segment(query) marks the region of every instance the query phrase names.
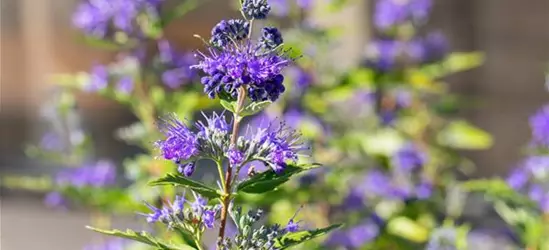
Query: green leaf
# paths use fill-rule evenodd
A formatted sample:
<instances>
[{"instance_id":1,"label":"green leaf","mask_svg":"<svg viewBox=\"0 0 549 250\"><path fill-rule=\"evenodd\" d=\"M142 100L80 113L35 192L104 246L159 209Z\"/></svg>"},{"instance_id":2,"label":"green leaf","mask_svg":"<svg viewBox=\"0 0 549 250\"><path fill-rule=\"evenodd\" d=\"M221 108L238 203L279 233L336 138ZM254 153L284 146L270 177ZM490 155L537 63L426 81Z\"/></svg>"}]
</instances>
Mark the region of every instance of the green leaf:
<instances>
[{"instance_id":1,"label":"green leaf","mask_svg":"<svg viewBox=\"0 0 549 250\"><path fill-rule=\"evenodd\" d=\"M113 236L128 239L136 241L155 247L155 249L166 250L195 250L197 249L186 245L176 246L169 245L160 241L152 236L146 232L136 232L132 230L128 229L124 232L119 230L107 230L99 229L88 226L86 227L89 229L106 235Z\"/></svg>"},{"instance_id":2,"label":"green leaf","mask_svg":"<svg viewBox=\"0 0 549 250\"><path fill-rule=\"evenodd\" d=\"M486 149L492 146L493 141L491 135L483 130L474 126L463 120L459 120L452 122L438 133L437 138L438 143L447 146L458 149L466 149L475 150Z\"/></svg>"},{"instance_id":3,"label":"green leaf","mask_svg":"<svg viewBox=\"0 0 549 250\"><path fill-rule=\"evenodd\" d=\"M477 52L454 52L445 58L443 62L428 65L421 68L421 71L429 77L429 78L436 79L455 73L465 71L470 69L475 68L483 64L484 60L484 54Z\"/></svg>"},{"instance_id":4,"label":"green leaf","mask_svg":"<svg viewBox=\"0 0 549 250\"><path fill-rule=\"evenodd\" d=\"M393 155L404 143L404 139L396 130L390 129L384 129L378 131L373 134L367 134L363 136L361 135L360 137L351 135L350 139L357 139L361 140L362 147L364 151L370 154L377 155Z\"/></svg>"},{"instance_id":5,"label":"green leaf","mask_svg":"<svg viewBox=\"0 0 549 250\"><path fill-rule=\"evenodd\" d=\"M444 63L445 68L447 73L453 73L468 70L480 66L484 61L484 54L476 52L468 52L464 53L454 53L450 54Z\"/></svg>"},{"instance_id":6,"label":"green leaf","mask_svg":"<svg viewBox=\"0 0 549 250\"><path fill-rule=\"evenodd\" d=\"M241 111L239 115L242 117L253 115L261 111L273 102L269 101L263 101L261 102L253 102L247 106Z\"/></svg>"},{"instance_id":7,"label":"green leaf","mask_svg":"<svg viewBox=\"0 0 549 250\"><path fill-rule=\"evenodd\" d=\"M289 180L291 176L313 168L319 167L321 165L316 163L305 166L300 166L288 165L282 173L278 174L271 169L261 173L257 174L250 178L238 184L236 188L237 192L251 193L256 194L263 193L275 190L276 188Z\"/></svg>"},{"instance_id":8,"label":"green leaf","mask_svg":"<svg viewBox=\"0 0 549 250\"><path fill-rule=\"evenodd\" d=\"M180 175L172 174L168 174L165 176L160 178L149 183L149 185L155 186L164 185L171 185L182 186L190 189L200 194L205 197L212 199L213 198L218 198L222 195L218 191L207 186L202 183L193 180Z\"/></svg>"},{"instance_id":9,"label":"green leaf","mask_svg":"<svg viewBox=\"0 0 549 250\"><path fill-rule=\"evenodd\" d=\"M429 231L425 227L414 221L409 218L401 216L390 220L387 226L387 229L391 234L396 235L411 241L416 242L426 242L429 236Z\"/></svg>"},{"instance_id":10,"label":"green leaf","mask_svg":"<svg viewBox=\"0 0 549 250\"><path fill-rule=\"evenodd\" d=\"M220 102L221 105L227 110L233 113L235 113L235 106L236 102L234 101L226 101L228 100L221 99Z\"/></svg>"},{"instance_id":11,"label":"green leaf","mask_svg":"<svg viewBox=\"0 0 549 250\"><path fill-rule=\"evenodd\" d=\"M340 228L343 224L336 224L328 227L314 230L294 232L295 233L288 233L279 238L275 244L276 249L286 249L293 246L300 244L304 242L326 234L331 231Z\"/></svg>"},{"instance_id":12,"label":"green leaf","mask_svg":"<svg viewBox=\"0 0 549 250\"><path fill-rule=\"evenodd\" d=\"M520 205L520 206L535 209L536 207L533 201L521 194L512 189L507 183L500 179L483 179L479 180L472 180L463 182L461 185L466 191L473 192L478 192L482 193L492 200L504 202L509 204Z\"/></svg>"}]
</instances>

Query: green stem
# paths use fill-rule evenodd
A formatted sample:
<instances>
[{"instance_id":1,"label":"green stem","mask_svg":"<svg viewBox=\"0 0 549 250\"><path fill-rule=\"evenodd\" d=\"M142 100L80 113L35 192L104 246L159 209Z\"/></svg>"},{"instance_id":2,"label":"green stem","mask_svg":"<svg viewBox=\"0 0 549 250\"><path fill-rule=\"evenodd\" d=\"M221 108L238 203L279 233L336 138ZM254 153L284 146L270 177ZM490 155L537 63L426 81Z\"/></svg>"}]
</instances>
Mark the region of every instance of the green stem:
<instances>
[{"instance_id":1,"label":"green stem","mask_svg":"<svg viewBox=\"0 0 549 250\"><path fill-rule=\"evenodd\" d=\"M231 198L231 183L233 171L233 166L229 165L225 177L224 190L224 194L221 199L222 203L222 208L220 222L220 227L219 231L218 240L223 240L225 234L225 230L228 213L229 206ZM233 128L230 141L231 147L236 147L240 122L241 118L239 114L243 108L246 95L246 89L243 87L239 87L238 93L237 104L235 108L233 123Z\"/></svg>"}]
</instances>

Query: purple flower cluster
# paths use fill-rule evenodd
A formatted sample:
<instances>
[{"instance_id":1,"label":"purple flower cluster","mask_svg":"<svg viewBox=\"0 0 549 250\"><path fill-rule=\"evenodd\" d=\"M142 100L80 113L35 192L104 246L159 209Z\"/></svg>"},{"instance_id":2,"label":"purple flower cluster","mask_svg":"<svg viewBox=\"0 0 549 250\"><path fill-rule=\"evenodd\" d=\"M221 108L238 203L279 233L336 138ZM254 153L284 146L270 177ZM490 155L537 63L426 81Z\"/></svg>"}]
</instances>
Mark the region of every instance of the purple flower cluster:
<instances>
[{"instance_id":1,"label":"purple flower cluster","mask_svg":"<svg viewBox=\"0 0 549 250\"><path fill-rule=\"evenodd\" d=\"M285 56L275 51L261 52L261 48L250 43L246 43L240 47L231 46L221 51L210 48L210 56L199 54L202 58L199 64L192 66L205 72L208 76L203 77L201 81L205 86L204 90L211 99L218 95L224 93L228 94L233 97L237 97L237 91L241 86L246 88L248 97L255 101L263 101L268 100L275 101L286 90L283 84L284 78L281 71L291 62Z\"/></svg>"},{"instance_id":2,"label":"purple flower cluster","mask_svg":"<svg viewBox=\"0 0 549 250\"><path fill-rule=\"evenodd\" d=\"M86 165L82 167L74 169L68 169L59 173L56 177L57 184L62 185L69 185L77 187L102 187L112 185L116 183L116 167L111 161L105 160L101 160L93 164Z\"/></svg>"},{"instance_id":3,"label":"purple flower cluster","mask_svg":"<svg viewBox=\"0 0 549 250\"><path fill-rule=\"evenodd\" d=\"M537 111L529 120L531 129L532 130L533 140L534 143L549 148L549 103Z\"/></svg>"},{"instance_id":4,"label":"purple flower cluster","mask_svg":"<svg viewBox=\"0 0 549 250\"><path fill-rule=\"evenodd\" d=\"M211 99L218 95L230 95L233 99L237 97L239 88L243 87L246 91L248 97L255 101L275 101L286 90L283 84L284 78L282 74L283 69L289 65L291 61L279 48L283 41L281 34L275 27L264 27L259 42L255 43L248 38L250 26L249 22L244 20L223 20L213 28L210 48L208 54L198 52L199 63L191 67L199 69L207 75L201 78L201 82L204 86L204 91Z\"/></svg>"},{"instance_id":5,"label":"purple flower cluster","mask_svg":"<svg viewBox=\"0 0 549 250\"><path fill-rule=\"evenodd\" d=\"M357 249L367 243L372 241L379 235L380 231L379 225L372 220L366 220L359 224L344 231L339 231L333 232L324 244L331 247L339 246L346 247L346 249Z\"/></svg>"},{"instance_id":6,"label":"purple flower cluster","mask_svg":"<svg viewBox=\"0 0 549 250\"><path fill-rule=\"evenodd\" d=\"M374 23L377 28L384 30L409 22L414 22L414 23L423 21L427 18L432 6L432 0L378 0L376 4L374 16Z\"/></svg>"},{"instance_id":7,"label":"purple flower cluster","mask_svg":"<svg viewBox=\"0 0 549 250\"><path fill-rule=\"evenodd\" d=\"M266 164L277 173L281 173L286 167L288 161L296 162L298 159L298 152L308 149L305 145L303 145L299 134L294 130L286 126L283 122L276 126L271 123L265 128L260 128L254 133L247 133L250 134L254 134L248 146L247 152L256 152L255 160L259 160Z\"/></svg>"},{"instance_id":8,"label":"purple flower cluster","mask_svg":"<svg viewBox=\"0 0 549 250\"><path fill-rule=\"evenodd\" d=\"M194 194L195 200L194 202L190 202L185 199L185 195L176 196L173 202L169 202L161 208L158 208L146 203L147 207L150 209L150 213L141 215L145 216L148 223L153 223L160 222L168 225L168 227L173 227L184 223L193 224L199 223L203 227L210 229L214 228L216 219L219 213L219 206L213 207L207 205L207 200L198 195ZM185 203L190 203L190 208L186 208Z\"/></svg>"},{"instance_id":9,"label":"purple flower cluster","mask_svg":"<svg viewBox=\"0 0 549 250\"><path fill-rule=\"evenodd\" d=\"M167 139L156 142L155 144L161 151L164 158L168 160L172 160L176 162L189 160L193 157L199 154L199 143L198 136L187 127L182 121L178 120L175 116L171 115L163 119L159 127L161 131L166 137Z\"/></svg>"},{"instance_id":10,"label":"purple flower cluster","mask_svg":"<svg viewBox=\"0 0 549 250\"><path fill-rule=\"evenodd\" d=\"M506 180L509 186L518 191L526 193L530 198L539 205L540 209L546 213L549 213L549 187L546 186L549 181L549 156L533 156L528 158L521 163L520 167L513 170Z\"/></svg>"},{"instance_id":11,"label":"purple flower cluster","mask_svg":"<svg viewBox=\"0 0 549 250\"><path fill-rule=\"evenodd\" d=\"M241 136L238 140L236 148L230 145L230 126L222 115L214 114L210 117L206 117L206 122L196 122L197 132L192 131L173 115L167 117L162 120L160 127L166 138L155 143L165 159L173 161L180 165L179 172L187 176L191 175L194 170L194 164L188 164L202 158L217 159L227 158L233 166L238 166L245 162L260 161L269 166L278 173L284 170L288 161L297 161L299 151L306 149L301 143L299 135L294 131L282 124L275 126L271 124L264 128L259 128L253 131L249 128L246 136Z\"/></svg>"},{"instance_id":12,"label":"purple flower cluster","mask_svg":"<svg viewBox=\"0 0 549 250\"><path fill-rule=\"evenodd\" d=\"M168 88L172 89L176 89L183 85L183 84L188 83L194 79L197 75L195 71L190 68L190 66L195 64L196 62L194 55L189 53L185 54L177 53L172 47L169 42L165 40L158 41L159 56L159 60L162 65L162 69L161 80Z\"/></svg>"},{"instance_id":13,"label":"purple flower cluster","mask_svg":"<svg viewBox=\"0 0 549 250\"><path fill-rule=\"evenodd\" d=\"M161 0L83 0L77 7L72 19L74 26L90 36L104 38L114 32L119 31L138 36L142 36L143 34L137 21L137 17L142 14L146 14L150 19L158 19L158 14L157 10L159 6L163 1Z\"/></svg>"}]
</instances>

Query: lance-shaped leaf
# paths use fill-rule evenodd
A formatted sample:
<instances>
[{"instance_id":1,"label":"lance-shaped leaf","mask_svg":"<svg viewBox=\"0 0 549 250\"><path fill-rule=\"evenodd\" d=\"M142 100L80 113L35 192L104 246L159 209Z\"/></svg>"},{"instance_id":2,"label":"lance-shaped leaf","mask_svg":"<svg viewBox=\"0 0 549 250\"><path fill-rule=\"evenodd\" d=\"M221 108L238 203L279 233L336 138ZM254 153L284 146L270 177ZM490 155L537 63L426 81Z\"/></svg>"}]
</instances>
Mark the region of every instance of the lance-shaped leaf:
<instances>
[{"instance_id":1,"label":"lance-shaped leaf","mask_svg":"<svg viewBox=\"0 0 549 250\"><path fill-rule=\"evenodd\" d=\"M451 123L441 131L438 133L437 140L440 144L459 149L472 149L470 150L485 149L491 147L492 143L492 139L491 135L483 130L472 125L467 122L462 120L458 120Z\"/></svg>"},{"instance_id":2,"label":"lance-shaped leaf","mask_svg":"<svg viewBox=\"0 0 549 250\"><path fill-rule=\"evenodd\" d=\"M314 230L294 232L285 234L276 241L275 246L278 249L286 249L293 246L300 244L304 242L318 237L326 234L333 230L340 228L343 224L336 224L328 227Z\"/></svg>"},{"instance_id":3,"label":"lance-shaped leaf","mask_svg":"<svg viewBox=\"0 0 549 250\"><path fill-rule=\"evenodd\" d=\"M263 193L275 190L276 188L289 180L291 176L320 166L321 165L316 163L303 166L288 165L281 174L277 174L271 169L261 173L257 174L250 178L238 184L236 190L238 192L257 194Z\"/></svg>"},{"instance_id":4,"label":"lance-shaped leaf","mask_svg":"<svg viewBox=\"0 0 549 250\"><path fill-rule=\"evenodd\" d=\"M242 117L250 116L255 114L261 111L266 108L266 107L272 103L271 101L264 101L260 102L253 102L246 106L239 114Z\"/></svg>"},{"instance_id":5,"label":"lance-shaped leaf","mask_svg":"<svg viewBox=\"0 0 549 250\"><path fill-rule=\"evenodd\" d=\"M230 101L222 99L221 98L220 103L224 108L232 113L235 113L235 108L236 102L234 101Z\"/></svg>"},{"instance_id":6,"label":"lance-shaped leaf","mask_svg":"<svg viewBox=\"0 0 549 250\"><path fill-rule=\"evenodd\" d=\"M406 239L415 242L424 242L428 240L429 234L428 229L423 226L415 221L410 219L406 217L401 216L390 220L387 226L387 231L392 234Z\"/></svg>"},{"instance_id":7,"label":"lance-shaped leaf","mask_svg":"<svg viewBox=\"0 0 549 250\"><path fill-rule=\"evenodd\" d=\"M149 184L153 186L166 185L171 185L182 186L190 189L199 194L203 196L211 199L218 198L222 195L218 191L201 183L183 176L174 174L167 174L167 175L151 182Z\"/></svg>"},{"instance_id":8,"label":"lance-shaped leaf","mask_svg":"<svg viewBox=\"0 0 549 250\"><path fill-rule=\"evenodd\" d=\"M119 230L104 230L91 227L88 226L87 228L96 232L98 232L106 235L118 237L132 240L146 244L155 247L155 249L164 250L196 250L196 248L189 246L185 245L181 245L175 246L162 242L146 232L136 232L132 230L128 229L124 232Z\"/></svg>"}]
</instances>

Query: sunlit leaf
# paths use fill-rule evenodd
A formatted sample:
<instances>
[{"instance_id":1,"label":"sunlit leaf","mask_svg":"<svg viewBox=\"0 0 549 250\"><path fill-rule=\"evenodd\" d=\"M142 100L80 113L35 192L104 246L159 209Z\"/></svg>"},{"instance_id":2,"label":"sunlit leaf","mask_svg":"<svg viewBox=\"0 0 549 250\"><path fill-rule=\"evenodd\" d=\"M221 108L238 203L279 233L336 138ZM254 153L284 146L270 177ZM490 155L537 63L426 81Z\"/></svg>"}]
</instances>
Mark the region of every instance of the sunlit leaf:
<instances>
[{"instance_id":1,"label":"sunlit leaf","mask_svg":"<svg viewBox=\"0 0 549 250\"><path fill-rule=\"evenodd\" d=\"M234 101L229 101L222 99L221 98L220 103L226 110L232 112L230 113L235 113L235 108L236 102Z\"/></svg>"},{"instance_id":2,"label":"sunlit leaf","mask_svg":"<svg viewBox=\"0 0 549 250\"><path fill-rule=\"evenodd\" d=\"M190 189L202 195L203 196L211 199L220 197L221 194L216 190L207 186L204 184L180 175L172 174L167 174L167 175L151 182L149 184L153 186L166 185L171 185L182 186Z\"/></svg>"},{"instance_id":3,"label":"sunlit leaf","mask_svg":"<svg viewBox=\"0 0 549 250\"><path fill-rule=\"evenodd\" d=\"M261 111L271 104L273 102L269 101L264 101L260 102L253 102L251 103L242 110L239 114L242 117L250 116L255 114Z\"/></svg>"},{"instance_id":4,"label":"sunlit leaf","mask_svg":"<svg viewBox=\"0 0 549 250\"><path fill-rule=\"evenodd\" d=\"M287 165L283 172L279 174L275 173L274 170L270 169L264 172L257 174L250 178L238 184L237 189L236 187L237 192L252 193L256 194L268 192L274 190L281 185L289 180L291 176L316 167L321 166L318 164L311 164L304 166Z\"/></svg>"},{"instance_id":5,"label":"sunlit leaf","mask_svg":"<svg viewBox=\"0 0 549 250\"><path fill-rule=\"evenodd\" d=\"M339 224L335 224L328 227L314 230L294 232L295 233L288 233L278 239L274 246L278 249L286 249L293 246L300 244L306 241L311 240L318 237L326 234L333 230L340 228L343 225Z\"/></svg>"},{"instance_id":6,"label":"sunlit leaf","mask_svg":"<svg viewBox=\"0 0 549 250\"><path fill-rule=\"evenodd\" d=\"M363 138L362 143L363 148L366 152L371 154L386 155L392 155L401 147L405 140L394 130L388 129L384 129L386 130L381 130L374 134L372 134Z\"/></svg>"},{"instance_id":7,"label":"sunlit leaf","mask_svg":"<svg viewBox=\"0 0 549 250\"><path fill-rule=\"evenodd\" d=\"M87 228L96 232L111 236L119 237L136 241L155 247L155 249L164 250L196 250L196 248L186 245L173 246L169 244L161 242L160 240L155 238L148 233L144 231L140 232L136 232L129 229L125 231L115 230L104 230L91 227L87 225Z\"/></svg>"},{"instance_id":8,"label":"sunlit leaf","mask_svg":"<svg viewBox=\"0 0 549 250\"><path fill-rule=\"evenodd\" d=\"M469 149L473 150L486 149L492 146L493 141L491 135L483 130L479 128L474 126L463 120L453 121L437 134L437 141L441 144L450 147L460 149Z\"/></svg>"},{"instance_id":9,"label":"sunlit leaf","mask_svg":"<svg viewBox=\"0 0 549 250\"><path fill-rule=\"evenodd\" d=\"M406 217L396 217L398 218L391 219L387 225L387 229L391 234L396 235L414 242L427 242L429 235L429 230L418 223Z\"/></svg>"}]
</instances>

